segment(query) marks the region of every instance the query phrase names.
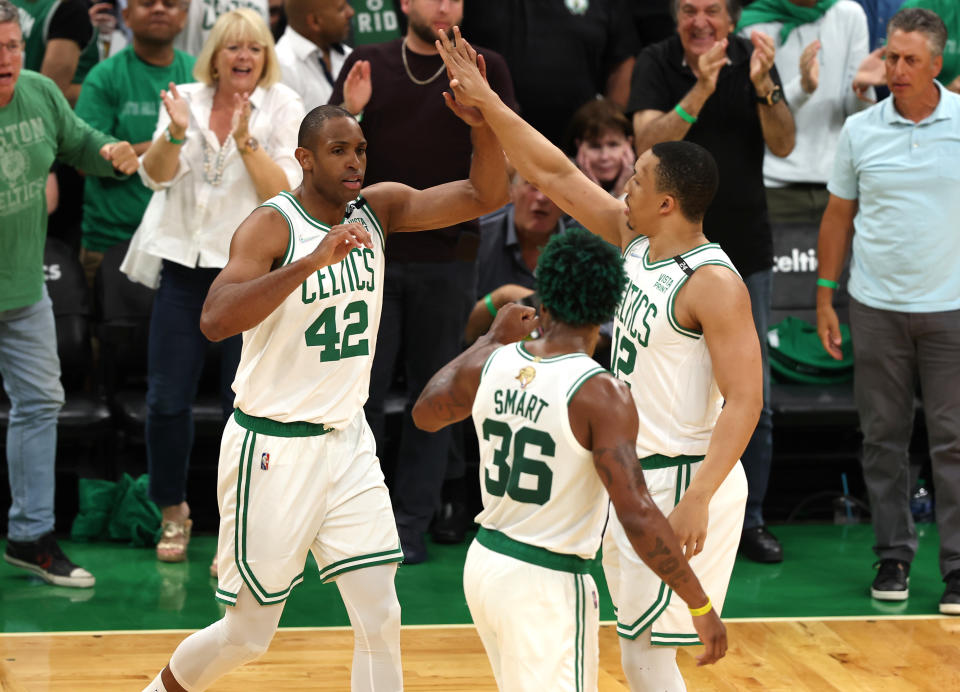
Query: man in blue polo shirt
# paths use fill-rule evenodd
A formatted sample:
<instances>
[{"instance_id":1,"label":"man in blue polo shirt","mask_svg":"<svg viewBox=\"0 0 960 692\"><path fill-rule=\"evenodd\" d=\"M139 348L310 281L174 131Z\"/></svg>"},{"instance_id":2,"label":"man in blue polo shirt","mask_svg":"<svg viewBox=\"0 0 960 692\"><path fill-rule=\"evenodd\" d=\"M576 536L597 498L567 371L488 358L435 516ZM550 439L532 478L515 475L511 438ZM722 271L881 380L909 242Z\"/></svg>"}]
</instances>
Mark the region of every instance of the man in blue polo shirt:
<instances>
[{"instance_id":1,"label":"man in blue polo shirt","mask_svg":"<svg viewBox=\"0 0 960 692\"><path fill-rule=\"evenodd\" d=\"M855 396L864 437L863 470L871 504L879 570L870 590L873 599L899 601L908 598L909 567L917 548L917 536L909 508L909 446L913 423L914 381L919 375L936 492L941 572L947 585L938 609L944 614L960 615L960 386L960 232L960 98L936 81L948 32L939 16L925 9L905 9L894 16L888 27L885 68L892 97L848 119L841 133L834 170L828 188L831 196L820 227L818 254L820 262L817 294L818 332L826 351L840 358L840 332L832 298L851 239L850 314L855 366Z\"/></svg>"}]
</instances>

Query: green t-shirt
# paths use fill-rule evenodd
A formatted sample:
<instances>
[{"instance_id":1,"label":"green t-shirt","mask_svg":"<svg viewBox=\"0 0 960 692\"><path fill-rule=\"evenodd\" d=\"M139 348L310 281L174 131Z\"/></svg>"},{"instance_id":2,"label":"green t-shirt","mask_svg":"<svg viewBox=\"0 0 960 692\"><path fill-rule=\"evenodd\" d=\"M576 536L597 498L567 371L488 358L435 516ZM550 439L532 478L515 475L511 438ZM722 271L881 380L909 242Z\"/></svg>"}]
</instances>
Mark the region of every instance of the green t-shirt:
<instances>
[{"instance_id":1,"label":"green t-shirt","mask_svg":"<svg viewBox=\"0 0 960 692\"><path fill-rule=\"evenodd\" d=\"M948 85L960 75L960 2L956 0L907 0L900 9L911 8L921 8L931 10L940 16L947 28L948 36L943 55L943 66L940 74L937 79L944 85Z\"/></svg>"},{"instance_id":2,"label":"green t-shirt","mask_svg":"<svg viewBox=\"0 0 960 692\"><path fill-rule=\"evenodd\" d=\"M129 45L117 54L96 65L87 76L76 106L76 113L93 128L134 144L152 139L161 105L159 92L171 82L179 84L193 81L192 73L194 58L186 53L176 50L173 62L167 66L153 66L138 58ZM82 227L82 244L86 249L101 252L130 238L139 224L152 193L143 184L138 175L120 180L107 178L89 178L85 181Z\"/></svg>"},{"instance_id":3,"label":"green t-shirt","mask_svg":"<svg viewBox=\"0 0 960 692\"><path fill-rule=\"evenodd\" d=\"M399 38L400 34L396 7L400 5L392 0L348 0L355 13L351 21L352 31L352 44L357 46L384 42Z\"/></svg>"},{"instance_id":4,"label":"green t-shirt","mask_svg":"<svg viewBox=\"0 0 960 692\"><path fill-rule=\"evenodd\" d=\"M39 71L41 66L45 51L46 35L46 28L54 10L59 4L58 0L39 0L28 2L17 0L13 3L20 9L20 18L22 31L25 43L24 56L24 68Z\"/></svg>"},{"instance_id":5,"label":"green t-shirt","mask_svg":"<svg viewBox=\"0 0 960 692\"><path fill-rule=\"evenodd\" d=\"M115 139L94 130L74 114L62 93L52 80L35 72L24 70L20 73L11 101L0 109L0 311L27 306L40 300L43 286L43 254L47 228L47 217L45 191L48 174L56 158L91 175L116 175L112 166L99 155L99 148Z\"/></svg>"}]
</instances>

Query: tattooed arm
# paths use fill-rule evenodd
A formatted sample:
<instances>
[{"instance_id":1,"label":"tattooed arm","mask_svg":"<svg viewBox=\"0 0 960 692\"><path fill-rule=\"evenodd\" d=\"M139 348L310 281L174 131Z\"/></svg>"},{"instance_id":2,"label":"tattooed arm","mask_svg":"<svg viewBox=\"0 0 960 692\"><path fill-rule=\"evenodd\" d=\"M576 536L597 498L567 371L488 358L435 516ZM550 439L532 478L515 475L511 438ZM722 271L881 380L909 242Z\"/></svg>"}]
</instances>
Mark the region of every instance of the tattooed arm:
<instances>
[{"instance_id":1,"label":"tattooed arm","mask_svg":"<svg viewBox=\"0 0 960 692\"><path fill-rule=\"evenodd\" d=\"M638 428L638 418L635 405L627 387L612 376L600 375L589 379L575 395L569 407L569 418L575 436L584 447L593 451L595 468L606 488L618 517L637 555L691 608L701 608L709 599L688 563L670 525L647 491L641 466L636 457L635 444ZM693 618L693 623L707 650L698 660L701 664L712 663L723 656L727 646L725 629L716 611L712 608L708 613Z\"/></svg>"},{"instance_id":2,"label":"tattooed arm","mask_svg":"<svg viewBox=\"0 0 960 692\"><path fill-rule=\"evenodd\" d=\"M538 327L538 319L533 308L508 303L500 310L489 331L478 339L474 344L436 373L423 389L412 411L413 422L421 429L432 432L469 417L480 381L480 375L485 362L492 352L501 346L519 340Z\"/></svg>"}]
</instances>

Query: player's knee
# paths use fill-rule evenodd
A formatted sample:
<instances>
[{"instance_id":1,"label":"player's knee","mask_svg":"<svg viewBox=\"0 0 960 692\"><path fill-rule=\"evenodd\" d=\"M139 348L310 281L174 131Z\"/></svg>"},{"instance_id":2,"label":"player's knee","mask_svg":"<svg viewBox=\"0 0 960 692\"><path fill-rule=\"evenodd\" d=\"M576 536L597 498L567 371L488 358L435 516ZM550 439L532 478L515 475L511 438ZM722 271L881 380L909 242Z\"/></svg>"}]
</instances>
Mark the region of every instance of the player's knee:
<instances>
[{"instance_id":1,"label":"player's knee","mask_svg":"<svg viewBox=\"0 0 960 692\"><path fill-rule=\"evenodd\" d=\"M267 632L251 631L240 632L228 630L223 634L222 650L225 656L238 665L254 661L263 655L268 649L275 630Z\"/></svg>"},{"instance_id":2,"label":"player's knee","mask_svg":"<svg viewBox=\"0 0 960 692\"><path fill-rule=\"evenodd\" d=\"M401 609L399 603L396 599L383 598L370 603L354 612L355 617L353 622L356 645L365 650L380 650L399 640L401 617Z\"/></svg>"}]
</instances>

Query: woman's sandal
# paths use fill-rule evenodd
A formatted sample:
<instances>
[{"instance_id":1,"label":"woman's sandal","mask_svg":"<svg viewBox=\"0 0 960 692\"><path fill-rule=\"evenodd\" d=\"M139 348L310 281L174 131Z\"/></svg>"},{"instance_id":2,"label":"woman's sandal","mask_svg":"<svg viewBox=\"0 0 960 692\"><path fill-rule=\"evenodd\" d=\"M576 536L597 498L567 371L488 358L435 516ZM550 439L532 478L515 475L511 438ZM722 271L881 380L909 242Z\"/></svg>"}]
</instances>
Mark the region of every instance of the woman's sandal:
<instances>
[{"instance_id":1,"label":"woman's sandal","mask_svg":"<svg viewBox=\"0 0 960 692\"><path fill-rule=\"evenodd\" d=\"M162 536L156 547L157 560L164 562L181 562L185 560L191 532L192 522L189 518L183 522L167 521L162 521Z\"/></svg>"}]
</instances>

